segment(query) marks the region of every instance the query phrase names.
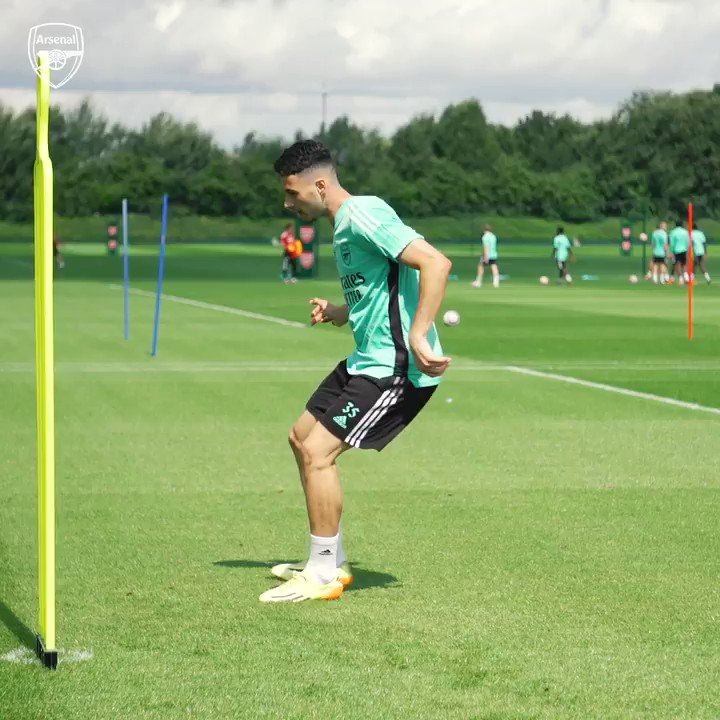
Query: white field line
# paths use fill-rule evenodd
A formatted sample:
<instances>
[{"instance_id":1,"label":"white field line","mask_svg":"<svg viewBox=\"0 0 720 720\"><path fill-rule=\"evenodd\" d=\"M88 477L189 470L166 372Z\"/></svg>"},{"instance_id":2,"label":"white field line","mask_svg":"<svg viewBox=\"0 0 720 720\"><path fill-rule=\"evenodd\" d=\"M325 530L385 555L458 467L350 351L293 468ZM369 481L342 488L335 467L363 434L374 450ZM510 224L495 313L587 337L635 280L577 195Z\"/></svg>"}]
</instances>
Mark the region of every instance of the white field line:
<instances>
[{"instance_id":1,"label":"white field line","mask_svg":"<svg viewBox=\"0 0 720 720\"><path fill-rule=\"evenodd\" d=\"M562 382L659 403L694 411L720 415L720 409L620 387L584 380L570 376L544 372L528 368L510 365L497 365L470 364L453 366L452 371L468 371L473 372L493 370L503 371ZM190 363L168 365L150 364L125 365L97 363L98 364L68 364L68 369L75 368L80 372L161 372L176 371L180 372L201 370L207 372L240 370L261 372L294 371L310 371L310 366L298 367L276 365L272 363L263 363L259 365ZM164 294L163 298L170 301L191 306L293 327L307 328L306 324L225 306ZM0 372L27 372L33 369L32 365L19 363L0 365ZM138 289L130 289L131 294L154 298L155 293ZM116 290L122 290L123 286L111 283L109 287Z\"/></svg>"},{"instance_id":2,"label":"white field line","mask_svg":"<svg viewBox=\"0 0 720 720\"><path fill-rule=\"evenodd\" d=\"M31 665L40 664L40 660L33 651L26 647L21 647L0 656L0 662L6 662L14 664L27 665ZM92 660L94 656L92 651L88 650L58 650L58 664L82 662Z\"/></svg>"},{"instance_id":3,"label":"white field line","mask_svg":"<svg viewBox=\"0 0 720 720\"><path fill-rule=\"evenodd\" d=\"M508 366L504 369L514 373L572 384L626 396L660 403L685 409L720 415L720 409L683 401L653 394L636 391L620 387L579 379L574 377L544 372L527 368L514 366Z\"/></svg>"},{"instance_id":4,"label":"white field line","mask_svg":"<svg viewBox=\"0 0 720 720\"><path fill-rule=\"evenodd\" d=\"M163 293L161 299L202 309L210 310L243 317L277 324L289 327L304 328L309 327L306 324L277 317L243 310L237 308L195 300ZM144 297L155 298L157 293L138 289L130 288L130 294ZM123 286L115 284L110 284L109 287L116 290L122 290Z\"/></svg>"}]
</instances>

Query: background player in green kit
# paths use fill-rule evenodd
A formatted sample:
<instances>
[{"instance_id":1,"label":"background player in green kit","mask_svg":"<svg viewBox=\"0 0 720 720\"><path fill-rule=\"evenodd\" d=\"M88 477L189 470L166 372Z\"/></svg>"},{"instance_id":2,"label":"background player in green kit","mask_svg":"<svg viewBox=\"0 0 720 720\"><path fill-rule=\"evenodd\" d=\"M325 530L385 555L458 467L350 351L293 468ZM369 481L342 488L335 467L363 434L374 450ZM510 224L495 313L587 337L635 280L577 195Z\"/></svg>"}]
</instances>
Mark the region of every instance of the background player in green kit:
<instances>
[{"instance_id":1,"label":"background player in green kit","mask_svg":"<svg viewBox=\"0 0 720 720\"><path fill-rule=\"evenodd\" d=\"M316 141L305 140L288 147L274 165L284 184L285 207L307 221L326 216L334 228L333 250L345 301L339 306L319 297L312 300L311 323L350 324L356 346L354 352L334 369L315 391L288 436L304 489L311 533L309 559L304 565L281 564L273 567L272 574L286 582L260 595L262 602L296 602L313 599L337 599L353 578L344 552L340 528L342 495L336 459L350 448L381 450L409 424L429 400L451 361L442 351L433 321L442 303L451 266L450 261L401 221L392 208L379 198L353 196L340 185L329 150Z\"/></svg>"},{"instance_id":2,"label":"background player in green kit","mask_svg":"<svg viewBox=\"0 0 720 720\"><path fill-rule=\"evenodd\" d=\"M697 273L698 268L702 271L707 283L711 284L711 277L705 266L706 251L707 239L704 232L698 228L697 224L693 222L693 230L692 237L694 261L694 273Z\"/></svg>"},{"instance_id":3,"label":"background player in green kit","mask_svg":"<svg viewBox=\"0 0 720 720\"><path fill-rule=\"evenodd\" d=\"M497 246L498 240L489 224L485 226L482 238L483 252L483 256L478 266L476 279L471 285L476 288L482 287L485 266L490 265L493 277L493 287L499 288L499 268L497 264L498 257Z\"/></svg>"},{"instance_id":4,"label":"background player in green kit","mask_svg":"<svg viewBox=\"0 0 720 720\"><path fill-rule=\"evenodd\" d=\"M553 255L557 264L559 272L559 281L565 280L571 283L571 277L567 271L567 263L569 258L573 257L572 249L572 245L568 237L565 235L563 227L558 227L556 235L553 241Z\"/></svg>"},{"instance_id":5,"label":"background player in green kit","mask_svg":"<svg viewBox=\"0 0 720 720\"><path fill-rule=\"evenodd\" d=\"M667 265L668 249L668 242L667 223L663 221L658 226L652 234L651 239L653 251L653 256L651 266L652 279L655 284L668 282L669 276Z\"/></svg>"},{"instance_id":6,"label":"background player in green kit","mask_svg":"<svg viewBox=\"0 0 720 720\"><path fill-rule=\"evenodd\" d=\"M670 232L669 241L671 251L674 257L673 274L678 274L681 286L688 278L687 257L687 253L689 249L689 234L682 220L678 220L674 229Z\"/></svg>"}]
</instances>

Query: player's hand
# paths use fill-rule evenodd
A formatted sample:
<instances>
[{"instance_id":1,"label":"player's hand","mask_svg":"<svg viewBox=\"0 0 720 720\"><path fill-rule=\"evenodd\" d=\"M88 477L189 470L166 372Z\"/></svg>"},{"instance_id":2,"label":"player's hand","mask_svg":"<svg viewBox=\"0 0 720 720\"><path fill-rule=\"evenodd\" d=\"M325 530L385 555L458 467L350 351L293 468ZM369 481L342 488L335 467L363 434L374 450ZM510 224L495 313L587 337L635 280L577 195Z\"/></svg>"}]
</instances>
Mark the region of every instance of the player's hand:
<instances>
[{"instance_id":1,"label":"player's hand","mask_svg":"<svg viewBox=\"0 0 720 720\"><path fill-rule=\"evenodd\" d=\"M410 348L413 354L416 365L421 372L432 377L439 377L447 370L452 360L450 357L440 356L435 355L430 344L424 335L417 335L411 334L409 339L410 343Z\"/></svg>"},{"instance_id":2,"label":"player's hand","mask_svg":"<svg viewBox=\"0 0 720 720\"><path fill-rule=\"evenodd\" d=\"M344 307L336 306L325 299L317 298L313 298L309 302L313 307L311 311L311 326L318 324L331 322L339 326L344 324L347 320L345 316Z\"/></svg>"}]
</instances>

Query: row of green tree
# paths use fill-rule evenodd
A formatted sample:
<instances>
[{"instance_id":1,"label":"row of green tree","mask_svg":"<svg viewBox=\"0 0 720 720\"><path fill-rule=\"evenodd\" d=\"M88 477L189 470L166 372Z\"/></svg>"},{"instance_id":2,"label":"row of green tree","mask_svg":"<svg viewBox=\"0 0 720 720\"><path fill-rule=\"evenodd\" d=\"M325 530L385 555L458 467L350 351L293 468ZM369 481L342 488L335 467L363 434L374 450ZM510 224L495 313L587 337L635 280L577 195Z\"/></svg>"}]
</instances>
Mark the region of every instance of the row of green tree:
<instances>
[{"instance_id":1,"label":"row of green tree","mask_svg":"<svg viewBox=\"0 0 720 720\"><path fill-rule=\"evenodd\" d=\"M490 124L476 99L450 105L439 117L417 116L388 138L341 117L317 135L334 151L343 183L354 193L383 195L401 213L415 217L477 213L538 216L579 222L606 216L636 216L646 211L662 215L680 213L692 197L705 217L720 217L720 197L715 184L720 174L720 86L711 92L634 94L610 119L591 123L535 111L512 127ZM86 102L70 112L52 108L51 147L56 179L56 213L67 217L117 212L120 197L131 197L135 212L155 212L162 192L170 193L174 212L215 216L278 217L283 197L271 165L283 148L282 140L261 138L252 133L230 151L221 147L194 123L182 123L162 113L137 130L110 123ZM32 174L35 122L33 110L14 113L0 105L0 219L26 220L32 217Z\"/></svg>"}]
</instances>

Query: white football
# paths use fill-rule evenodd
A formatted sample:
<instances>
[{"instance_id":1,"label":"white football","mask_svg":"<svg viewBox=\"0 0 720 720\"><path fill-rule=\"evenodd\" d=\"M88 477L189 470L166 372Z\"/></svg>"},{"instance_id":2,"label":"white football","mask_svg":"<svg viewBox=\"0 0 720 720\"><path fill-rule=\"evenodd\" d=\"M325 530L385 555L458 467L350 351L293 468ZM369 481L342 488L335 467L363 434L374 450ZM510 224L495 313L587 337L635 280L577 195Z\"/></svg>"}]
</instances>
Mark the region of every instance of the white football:
<instances>
[{"instance_id":1,"label":"white football","mask_svg":"<svg viewBox=\"0 0 720 720\"><path fill-rule=\"evenodd\" d=\"M567 275L566 273L565 279L568 283L572 283L573 281L573 280L572 276L568 273Z\"/></svg>"},{"instance_id":2,"label":"white football","mask_svg":"<svg viewBox=\"0 0 720 720\"><path fill-rule=\"evenodd\" d=\"M460 316L458 312L453 310L450 310L445 313L443 317L443 321L446 326L455 326L459 325L460 321Z\"/></svg>"},{"instance_id":3,"label":"white football","mask_svg":"<svg viewBox=\"0 0 720 720\"><path fill-rule=\"evenodd\" d=\"M639 236L640 241L645 242L647 242L648 238L648 236L646 233L642 232Z\"/></svg>"},{"instance_id":4,"label":"white football","mask_svg":"<svg viewBox=\"0 0 720 720\"><path fill-rule=\"evenodd\" d=\"M638 276L634 274L631 274L628 279L631 284L637 284L638 282Z\"/></svg>"},{"instance_id":5,"label":"white football","mask_svg":"<svg viewBox=\"0 0 720 720\"><path fill-rule=\"evenodd\" d=\"M546 276L541 276L539 279L540 284L543 285L548 285L549 283L549 278Z\"/></svg>"}]
</instances>

